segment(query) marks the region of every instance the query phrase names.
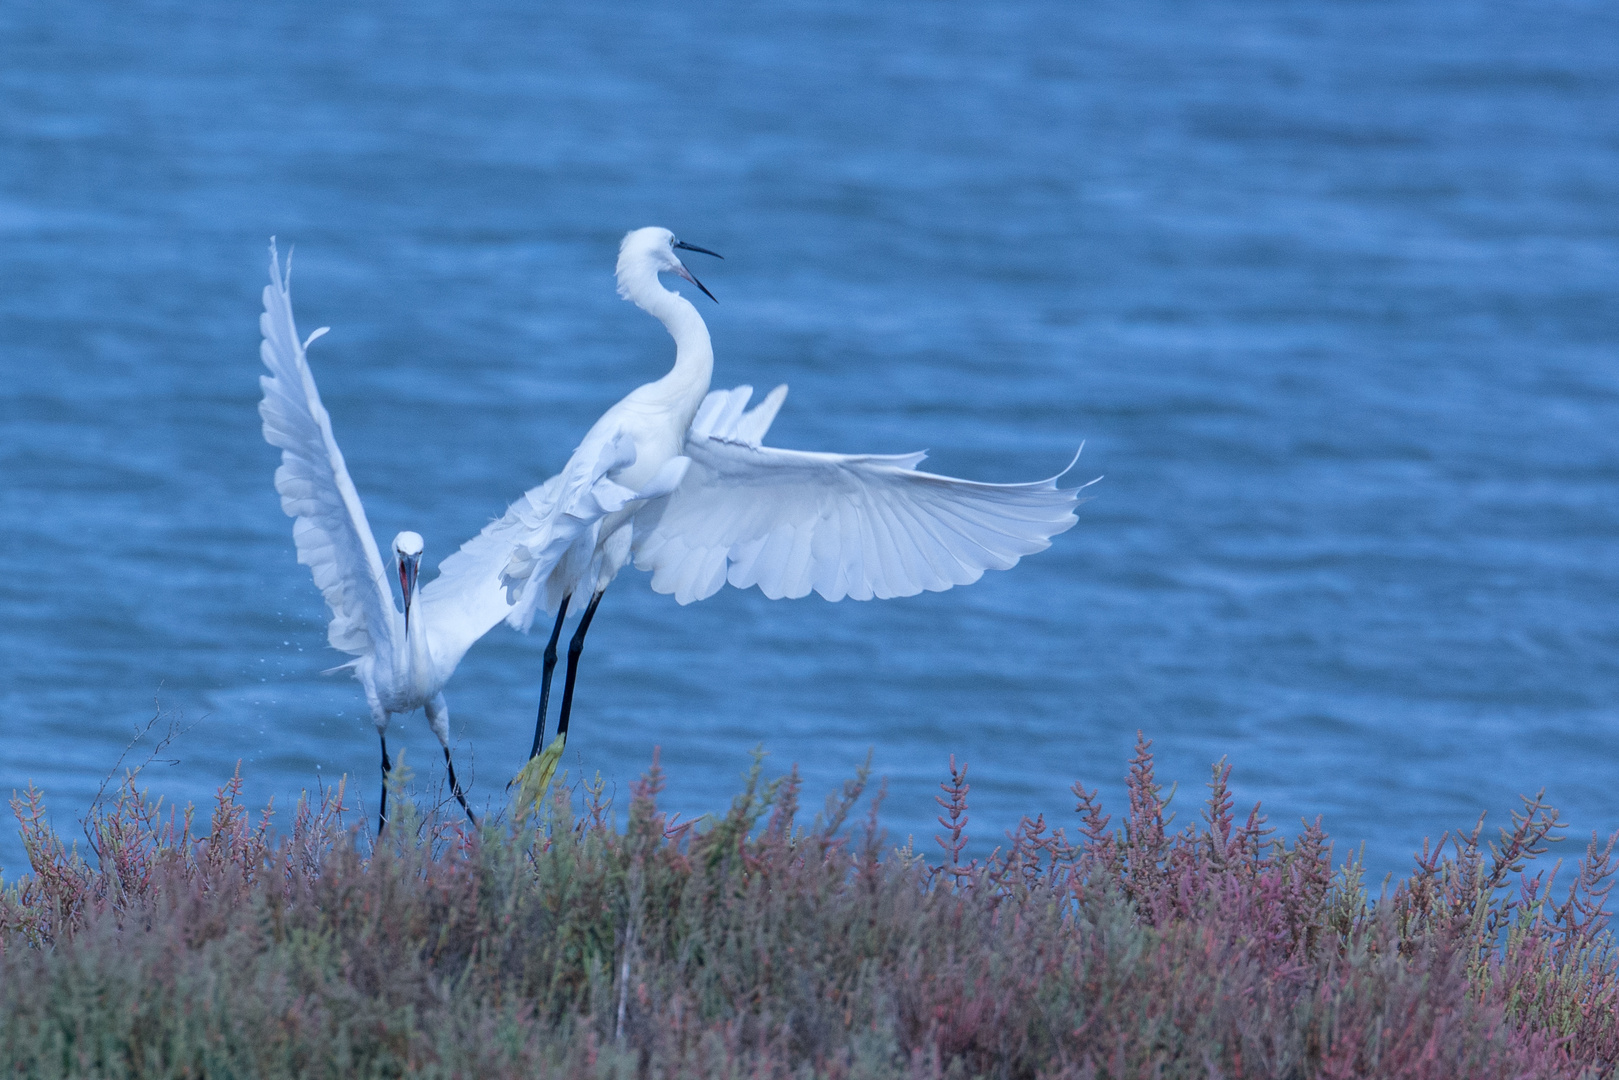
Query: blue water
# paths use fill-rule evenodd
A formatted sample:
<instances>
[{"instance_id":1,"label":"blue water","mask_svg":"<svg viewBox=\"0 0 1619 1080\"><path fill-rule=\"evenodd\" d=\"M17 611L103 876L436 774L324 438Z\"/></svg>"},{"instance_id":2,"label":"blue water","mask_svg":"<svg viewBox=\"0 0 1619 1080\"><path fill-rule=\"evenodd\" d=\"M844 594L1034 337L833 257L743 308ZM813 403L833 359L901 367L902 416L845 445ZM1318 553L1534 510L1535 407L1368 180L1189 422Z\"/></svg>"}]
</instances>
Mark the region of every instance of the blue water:
<instances>
[{"instance_id":1,"label":"blue water","mask_svg":"<svg viewBox=\"0 0 1619 1080\"><path fill-rule=\"evenodd\" d=\"M1010 1L703 5L462 3L189 5L63 1L0 7L0 791L36 782L69 831L136 726L157 708L191 727L145 775L155 794L202 801L240 761L254 802L348 774L375 800L376 746L357 684L326 676L325 615L270 486L276 458L257 431L257 312L270 234L296 246L294 297L302 326L334 328L312 353L316 374L377 534L420 530L433 563L563 460L596 415L671 359L662 328L614 295L610 267L622 231L658 223L727 257L704 268L718 384L793 387L771 438L784 446L879 453L931 448L937 471L994 481L1049 475L1085 440L1080 479L1105 474L1077 527L1013 570L948 593L878 603L772 602L734 589L684 609L629 572L610 591L587 649L568 767L626 788L661 745L675 808L716 809L760 742L775 772L799 762L813 799L873 754L892 838L931 847L933 795L951 752L971 762L974 835L987 846L1026 811L1066 818L1076 778L1118 804L1135 731L1151 736L1186 821L1213 759L1230 755L1239 799L1262 800L1283 828L1320 813L1343 855L1363 841L1374 872L1401 868L1419 842L1544 786L1578 831L1619 829L1619 16L1602 3ZM473 650L448 689L459 753L478 802L495 799L528 748L542 641L499 629ZM437 744L415 716L394 731L430 799ZM0 829L4 874L23 869L16 837Z\"/></svg>"}]
</instances>

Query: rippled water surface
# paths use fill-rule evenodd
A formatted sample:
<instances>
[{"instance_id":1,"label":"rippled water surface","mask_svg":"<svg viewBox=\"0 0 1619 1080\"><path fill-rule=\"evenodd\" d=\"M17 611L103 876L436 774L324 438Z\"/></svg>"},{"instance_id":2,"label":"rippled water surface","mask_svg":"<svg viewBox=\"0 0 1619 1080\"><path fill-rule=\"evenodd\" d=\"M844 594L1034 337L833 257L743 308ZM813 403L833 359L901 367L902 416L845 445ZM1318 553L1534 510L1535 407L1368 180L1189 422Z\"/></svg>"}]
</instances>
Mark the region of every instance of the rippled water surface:
<instances>
[{"instance_id":1,"label":"rippled water surface","mask_svg":"<svg viewBox=\"0 0 1619 1080\"><path fill-rule=\"evenodd\" d=\"M1397 868L1420 841L1545 785L1579 830L1619 828L1619 49L1611 5L1430 2L558 5L513 2L207 5L57 3L0 7L0 665L0 790L37 782L68 827L154 704L192 726L147 775L156 793L203 800L239 760L255 802L347 773L373 802L377 747L357 684L326 676L325 616L270 485L277 456L258 435L256 316L270 234L296 246L295 299L303 326L332 325L312 363L376 532L421 531L433 563L561 462L597 414L672 358L662 328L613 294L611 263L622 231L654 222L727 256L706 268L718 384L793 387L771 439L786 447L881 452L930 448L937 471L995 481L1049 475L1085 440L1080 478L1105 474L1075 527L1046 552L964 589L881 603L774 602L736 589L682 609L630 571L610 590L587 649L568 767L626 787L661 745L675 807L719 807L756 743L827 791L872 753L892 834L931 845L934 788L951 752L970 761L976 836L987 845L1027 810L1065 818L1076 778L1117 803L1136 730L1155 738L1162 774L1193 804L1212 760L1230 755L1240 799L1261 799L1283 826L1319 813L1343 852L1363 840L1374 871ZM472 651L447 692L476 799L496 799L529 745L542 641L499 629ZM434 739L416 716L394 733L424 783L438 780ZM4 829L0 863L14 877L21 848Z\"/></svg>"}]
</instances>

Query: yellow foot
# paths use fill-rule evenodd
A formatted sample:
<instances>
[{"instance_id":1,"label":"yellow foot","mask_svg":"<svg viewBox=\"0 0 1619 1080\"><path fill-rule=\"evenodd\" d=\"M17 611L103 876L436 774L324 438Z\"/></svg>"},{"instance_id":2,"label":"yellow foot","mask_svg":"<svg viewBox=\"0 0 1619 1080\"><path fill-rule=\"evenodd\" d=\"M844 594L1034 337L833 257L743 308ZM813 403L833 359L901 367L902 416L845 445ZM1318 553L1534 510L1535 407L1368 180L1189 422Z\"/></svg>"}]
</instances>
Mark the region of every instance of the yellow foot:
<instances>
[{"instance_id":1,"label":"yellow foot","mask_svg":"<svg viewBox=\"0 0 1619 1080\"><path fill-rule=\"evenodd\" d=\"M531 758L513 780L518 787L515 806L515 817L520 822L525 821L529 813L539 809L547 793L565 746L565 736L558 736L540 753Z\"/></svg>"}]
</instances>

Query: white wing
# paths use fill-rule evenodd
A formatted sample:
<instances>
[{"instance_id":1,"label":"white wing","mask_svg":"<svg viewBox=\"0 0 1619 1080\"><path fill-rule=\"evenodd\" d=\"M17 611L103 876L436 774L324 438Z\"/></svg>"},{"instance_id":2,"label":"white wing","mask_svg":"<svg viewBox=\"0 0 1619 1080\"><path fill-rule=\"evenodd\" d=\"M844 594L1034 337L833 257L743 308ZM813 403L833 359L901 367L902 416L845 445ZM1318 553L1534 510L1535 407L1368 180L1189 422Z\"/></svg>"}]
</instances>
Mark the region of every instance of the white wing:
<instances>
[{"instance_id":1,"label":"white wing","mask_svg":"<svg viewBox=\"0 0 1619 1080\"><path fill-rule=\"evenodd\" d=\"M423 623L430 628L430 646L442 670L451 670L474 643L514 610L502 574L519 543L529 532L533 503L542 504L553 497L560 478L556 476L517 499L500 519L496 519L439 564L439 575L421 589Z\"/></svg>"},{"instance_id":2,"label":"white wing","mask_svg":"<svg viewBox=\"0 0 1619 1080\"><path fill-rule=\"evenodd\" d=\"M561 472L514 501L503 515L441 565L441 576L423 590L426 601L438 590L467 590L467 599L459 602L472 641L489 627L481 624L497 610L487 578L492 568L502 590L501 614L515 629L526 630L540 607L553 612L589 566L602 518L634 502L661 496L680 481L686 466L684 458L670 462L640 491L633 491L609 479L607 473L633 461L633 448L627 436L611 429L611 413L596 424ZM744 386L709 393L699 408L690 431L758 441L768 429L788 390L780 386L754 409L743 412L753 390Z\"/></svg>"},{"instance_id":3,"label":"white wing","mask_svg":"<svg viewBox=\"0 0 1619 1080\"><path fill-rule=\"evenodd\" d=\"M705 397L688 430L687 440L714 437L755 446L759 446L788 394L788 386L783 384L773 389L759 405L750 410L743 411L752 394L752 386L745 385L726 391L712 391Z\"/></svg>"},{"instance_id":4,"label":"white wing","mask_svg":"<svg viewBox=\"0 0 1619 1080\"><path fill-rule=\"evenodd\" d=\"M526 630L541 605L552 611L562 597L546 586L559 566L565 563L581 571L594 547L600 521L607 515L623 508L637 493L613 481L608 474L633 463L637 452L630 435L598 421L558 474L515 501L497 525L510 521L515 542L508 550L509 557L499 574L511 604L506 620L516 629ZM571 583L563 585L563 593L571 589Z\"/></svg>"},{"instance_id":5,"label":"white wing","mask_svg":"<svg viewBox=\"0 0 1619 1080\"><path fill-rule=\"evenodd\" d=\"M742 438L693 432L684 451L692 462L682 483L669 498L650 505L636 518L636 566L653 572L652 587L684 604L711 596L727 581L740 589L756 585L771 599L805 596L812 590L829 600L899 597L975 582L986 569L1009 569L1023 556L1045 549L1053 536L1074 525L1078 488L1058 489L1055 478L1026 484L984 484L915 471L924 454L881 456L814 453L762 447L751 436L762 434L780 403L775 392L756 412L769 408L762 425L748 423L747 413L730 428Z\"/></svg>"},{"instance_id":6,"label":"white wing","mask_svg":"<svg viewBox=\"0 0 1619 1080\"><path fill-rule=\"evenodd\" d=\"M290 299L290 279L285 279L272 241L269 284L263 294L261 359L272 374L259 378L264 395L260 408L265 440L282 451L282 463L274 476L284 512L295 519L293 531L300 563L307 565L333 614L328 634L331 646L355 656L376 655L379 646L391 641L397 615L385 570L359 498L333 434L328 413L323 407L295 326ZM310 335L310 342L325 332L324 327Z\"/></svg>"}]
</instances>

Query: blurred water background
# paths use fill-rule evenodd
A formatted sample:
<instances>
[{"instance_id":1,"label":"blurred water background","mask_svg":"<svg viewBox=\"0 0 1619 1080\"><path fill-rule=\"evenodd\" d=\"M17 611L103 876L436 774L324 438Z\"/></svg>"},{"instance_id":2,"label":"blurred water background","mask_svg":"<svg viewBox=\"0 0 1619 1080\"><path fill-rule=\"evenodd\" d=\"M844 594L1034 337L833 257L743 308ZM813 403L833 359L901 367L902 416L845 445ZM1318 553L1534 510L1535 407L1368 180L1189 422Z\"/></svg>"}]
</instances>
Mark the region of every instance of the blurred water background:
<instances>
[{"instance_id":1,"label":"blurred water background","mask_svg":"<svg viewBox=\"0 0 1619 1080\"><path fill-rule=\"evenodd\" d=\"M1027 811L1068 823L1073 780L1100 787L1116 812L1136 730L1151 736L1185 821L1215 758L1230 755L1239 800L1261 800L1284 831L1319 813L1343 854L1363 841L1374 874L1402 867L1420 842L1543 786L1579 832L1619 828L1619 320L1619 13L1607 3L1179 2L1160 0L651 5L512 2L209 5L60 1L0 6L0 665L0 791L36 782L68 831L153 703L192 726L146 775L155 794L204 801L240 759L249 798L287 807L300 789L347 773L374 808L377 744L355 682L326 676L325 614L270 486L277 456L259 438L256 321L270 235L296 247L294 296L303 329L332 325L311 360L378 537L420 530L432 564L560 463L599 412L672 359L663 329L614 295L610 269L623 231L654 223L727 256L699 270L722 303L702 307L716 343L715 386L793 387L771 441L789 447L883 453L931 447L935 470L998 482L1050 475L1086 440L1078 478L1106 474L1073 530L1013 570L951 592L880 603L775 602L735 589L682 609L630 571L611 589L587 648L568 764L621 795L661 745L673 808L719 809L760 742L774 773L797 761L813 802L873 753L892 839L932 849L935 787L952 752L971 763L973 835L986 848ZM447 691L475 801L496 800L528 748L543 640L498 629L470 654ZM392 734L428 788L442 774L426 724L412 716ZM0 865L11 879L24 868L14 829L0 829Z\"/></svg>"}]
</instances>

